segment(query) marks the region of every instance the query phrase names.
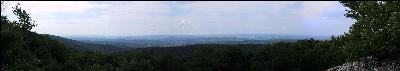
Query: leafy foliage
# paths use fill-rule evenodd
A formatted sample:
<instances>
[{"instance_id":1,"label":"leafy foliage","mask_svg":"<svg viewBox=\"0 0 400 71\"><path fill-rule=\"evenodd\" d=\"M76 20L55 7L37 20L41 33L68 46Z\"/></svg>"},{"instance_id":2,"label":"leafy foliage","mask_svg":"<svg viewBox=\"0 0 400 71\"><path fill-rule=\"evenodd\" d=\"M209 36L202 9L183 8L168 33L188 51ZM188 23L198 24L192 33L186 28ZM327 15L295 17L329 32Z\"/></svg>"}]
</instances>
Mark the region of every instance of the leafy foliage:
<instances>
[{"instance_id":1,"label":"leafy foliage","mask_svg":"<svg viewBox=\"0 0 400 71\"><path fill-rule=\"evenodd\" d=\"M112 53L124 51L133 49L127 46L122 46L106 44L99 44L87 43L79 41L69 39L57 36L45 34L40 34L43 36L48 36L52 39L64 44L67 46L77 50L86 50L98 52L107 53Z\"/></svg>"},{"instance_id":2,"label":"leafy foliage","mask_svg":"<svg viewBox=\"0 0 400 71\"><path fill-rule=\"evenodd\" d=\"M399 12L399 1L387 1L383 2L369 1L365 2L341 1L343 5L350 8L345 16L358 20L350 29L350 32L338 37L331 37L331 40L315 40L311 38L294 42L282 42L270 44L239 44L235 45L217 44L209 44L167 47L160 47L144 48L127 51L108 54L104 54L100 52L93 52L100 50L107 50L109 46L104 45L104 48L89 48L92 47L100 47L100 45L90 45L50 35L40 35L29 30L36 26L29 15L17 5L13 9L13 13L18 16L18 21L10 21L7 16L1 15L1 66L1 70L9 70L13 71L18 70L59 71L57 70L70 71L161 71L318 71L327 69L344 63L347 61L354 61L364 57L371 56L377 57L383 60L400 60L399 50ZM69 43L71 44L64 44L59 42Z\"/></svg>"},{"instance_id":3,"label":"leafy foliage","mask_svg":"<svg viewBox=\"0 0 400 71\"><path fill-rule=\"evenodd\" d=\"M346 41L346 46L351 60L357 60L363 57L371 56L376 57L383 59L390 58L395 58L399 59L400 53L400 43L400 26L399 22L400 18L400 2L398 1L340 1L344 6L349 8L351 10L346 10L348 13L345 14L345 16L356 20L355 24L351 25L349 33L345 33Z\"/></svg>"}]
</instances>

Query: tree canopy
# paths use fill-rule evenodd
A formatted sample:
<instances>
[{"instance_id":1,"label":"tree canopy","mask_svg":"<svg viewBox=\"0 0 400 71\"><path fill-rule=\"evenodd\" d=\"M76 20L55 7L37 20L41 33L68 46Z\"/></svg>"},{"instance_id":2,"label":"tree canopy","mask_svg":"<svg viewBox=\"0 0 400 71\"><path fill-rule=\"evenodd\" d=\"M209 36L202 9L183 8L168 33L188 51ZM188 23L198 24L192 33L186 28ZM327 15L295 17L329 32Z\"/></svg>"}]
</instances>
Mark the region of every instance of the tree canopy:
<instances>
[{"instance_id":1,"label":"tree canopy","mask_svg":"<svg viewBox=\"0 0 400 71\"><path fill-rule=\"evenodd\" d=\"M158 71L319 71L328 69L332 67L340 65L347 62L358 61L363 58L372 56L381 61L392 61L400 63L400 49L399 42L400 30L399 17L400 5L399 1L340 1L344 6L349 8L344 16L357 20L350 28L349 33L336 37L332 36L330 40L314 40L313 38L301 40L294 42L281 42L270 44L240 44L236 45L226 44L203 44L184 46L162 47L156 47L139 49L108 54L86 50L77 50L78 48L67 46L53 38L55 36L45 35L41 35L31 31L33 27L37 26L31 18L30 14L17 5L12 10L13 14L17 16L18 20L16 21L9 20L3 13L5 4L2 0L1 19L1 50L0 70L42 70L56 71L60 70L71 71ZM79 45L91 45L83 43Z\"/></svg>"}]
</instances>

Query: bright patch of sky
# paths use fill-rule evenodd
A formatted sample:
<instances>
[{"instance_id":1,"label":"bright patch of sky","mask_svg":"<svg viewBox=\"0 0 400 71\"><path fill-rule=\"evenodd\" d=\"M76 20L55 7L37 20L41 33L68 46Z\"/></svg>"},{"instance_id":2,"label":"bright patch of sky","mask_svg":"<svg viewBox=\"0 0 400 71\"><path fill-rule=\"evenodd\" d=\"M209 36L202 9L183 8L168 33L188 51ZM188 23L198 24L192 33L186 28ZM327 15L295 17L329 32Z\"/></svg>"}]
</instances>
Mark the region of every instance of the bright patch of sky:
<instances>
[{"instance_id":1,"label":"bright patch of sky","mask_svg":"<svg viewBox=\"0 0 400 71\"><path fill-rule=\"evenodd\" d=\"M313 35L340 35L348 31L349 27L354 21L344 16L345 9L338 1L323 1L319 2L307 1L248 1L250 2L242 1L214 1L210 2L204 1L144 1L146 2L138 1L72 1L68 2L56 1L30 1L16 2L11 2L12 4L21 3L21 7L31 13L33 18L38 26L32 30L41 34L64 35L111 35L118 36L141 35L189 35L212 34L290 34ZM13 14L10 12L5 12L5 14Z\"/></svg>"}]
</instances>

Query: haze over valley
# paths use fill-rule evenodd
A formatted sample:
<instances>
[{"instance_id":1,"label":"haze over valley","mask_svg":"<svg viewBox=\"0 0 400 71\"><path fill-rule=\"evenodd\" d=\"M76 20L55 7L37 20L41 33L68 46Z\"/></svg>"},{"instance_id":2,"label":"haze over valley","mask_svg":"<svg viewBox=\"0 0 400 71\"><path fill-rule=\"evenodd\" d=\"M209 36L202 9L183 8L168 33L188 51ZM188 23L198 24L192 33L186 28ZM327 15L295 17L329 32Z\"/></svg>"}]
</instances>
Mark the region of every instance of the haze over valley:
<instances>
[{"instance_id":1,"label":"haze over valley","mask_svg":"<svg viewBox=\"0 0 400 71\"><path fill-rule=\"evenodd\" d=\"M400 71L400 1L1 1L0 71L325 71Z\"/></svg>"}]
</instances>

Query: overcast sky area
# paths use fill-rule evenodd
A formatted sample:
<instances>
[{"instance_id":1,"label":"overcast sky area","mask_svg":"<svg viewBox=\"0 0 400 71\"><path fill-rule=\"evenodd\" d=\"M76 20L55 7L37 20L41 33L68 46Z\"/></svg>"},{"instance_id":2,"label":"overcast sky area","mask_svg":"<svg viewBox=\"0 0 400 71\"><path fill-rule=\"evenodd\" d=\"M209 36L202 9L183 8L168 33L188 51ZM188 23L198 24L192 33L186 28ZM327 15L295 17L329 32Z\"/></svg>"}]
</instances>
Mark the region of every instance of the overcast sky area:
<instances>
[{"instance_id":1,"label":"overcast sky area","mask_svg":"<svg viewBox=\"0 0 400 71\"><path fill-rule=\"evenodd\" d=\"M248 1L250 2L240 1L233 2L225 1L221 2L215 1L208 2L204 1L164 1L160 2L156 1L147 1L143 2L133 1L76 1L67 2L57 1L48 2L44 1L34 1L16 2L10 2L11 4L20 3L22 8L28 11L35 22L38 26L32 29L40 34L65 35L98 35L119 36L142 35L191 35L214 34L289 34L312 35L341 35L345 32L348 32L350 25L354 23L354 21L344 16L346 8L336 1L323 1L319 2L307 1L292 1L288 2L276 1ZM12 14L10 10L4 13L7 14Z\"/></svg>"}]
</instances>

